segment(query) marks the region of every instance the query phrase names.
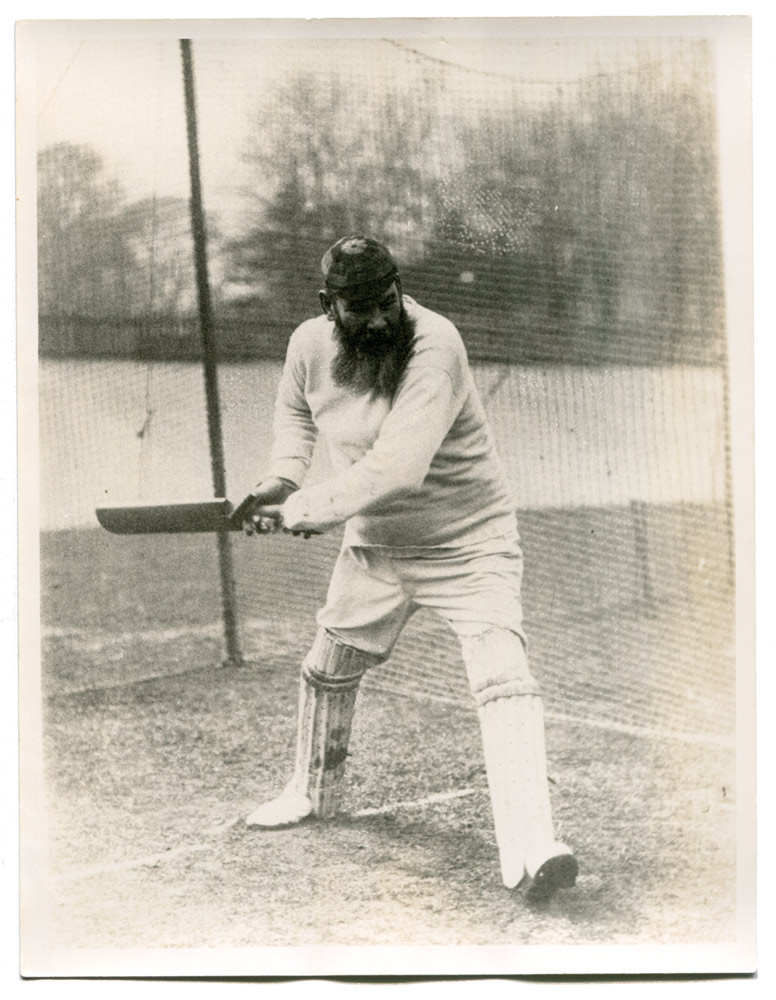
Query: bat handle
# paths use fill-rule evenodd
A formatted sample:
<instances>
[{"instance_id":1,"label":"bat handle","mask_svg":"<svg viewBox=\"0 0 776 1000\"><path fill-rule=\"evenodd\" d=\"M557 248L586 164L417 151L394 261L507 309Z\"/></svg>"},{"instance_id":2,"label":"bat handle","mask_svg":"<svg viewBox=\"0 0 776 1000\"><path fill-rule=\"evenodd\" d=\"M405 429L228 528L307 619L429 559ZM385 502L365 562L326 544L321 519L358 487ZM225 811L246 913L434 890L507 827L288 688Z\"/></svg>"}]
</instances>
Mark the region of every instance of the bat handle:
<instances>
[{"instance_id":1,"label":"bat handle","mask_svg":"<svg viewBox=\"0 0 776 1000\"><path fill-rule=\"evenodd\" d=\"M242 527L243 521L247 519L250 515L258 497L251 492L237 507L230 516L230 521L238 527Z\"/></svg>"},{"instance_id":2,"label":"bat handle","mask_svg":"<svg viewBox=\"0 0 776 1000\"><path fill-rule=\"evenodd\" d=\"M249 519L259 497L254 493L250 493L238 506L230 516L230 521L233 526L238 528L242 528L243 522ZM323 533L312 529L308 530L303 529L290 531L287 529L283 529L284 533L289 533L295 536L301 535L306 539L314 535L319 535Z\"/></svg>"}]
</instances>

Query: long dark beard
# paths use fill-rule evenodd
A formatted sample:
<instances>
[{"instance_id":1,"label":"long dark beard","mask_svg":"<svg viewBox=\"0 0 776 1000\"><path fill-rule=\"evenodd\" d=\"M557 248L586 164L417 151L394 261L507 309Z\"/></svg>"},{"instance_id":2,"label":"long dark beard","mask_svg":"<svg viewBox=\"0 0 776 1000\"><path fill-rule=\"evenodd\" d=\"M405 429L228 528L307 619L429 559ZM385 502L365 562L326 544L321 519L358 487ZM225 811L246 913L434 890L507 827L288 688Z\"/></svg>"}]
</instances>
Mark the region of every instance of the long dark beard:
<instances>
[{"instance_id":1,"label":"long dark beard","mask_svg":"<svg viewBox=\"0 0 776 1000\"><path fill-rule=\"evenodd\" d=\"M334 382L357 393L375 392L379 395L392 398L398 388L409 361L414 354L415 334L415 323L403 308L398 326L386 333L381 334L379 340L370 337L362 330L350 332L344 329L337 318L335 322L335 335L340 348L331 365L331 371Z\"/></svg>"}]
</instances>

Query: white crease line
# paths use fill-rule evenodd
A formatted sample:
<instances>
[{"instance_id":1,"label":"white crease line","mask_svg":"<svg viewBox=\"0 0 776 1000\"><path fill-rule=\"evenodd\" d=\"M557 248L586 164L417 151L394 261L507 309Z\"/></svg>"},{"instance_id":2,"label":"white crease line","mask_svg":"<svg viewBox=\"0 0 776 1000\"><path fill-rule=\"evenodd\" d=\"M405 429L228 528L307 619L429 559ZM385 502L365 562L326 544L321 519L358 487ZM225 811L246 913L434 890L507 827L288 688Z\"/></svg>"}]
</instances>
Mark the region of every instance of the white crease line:
<instances>
[{"instance_id":1,"label":"white crease line","mask_svg":"<svg viewBox=\"0 0 776 1000\"><path fill-rule=\"evenodd\" d=\"M211 845L205 844L195 844L163 851L159 853L125 861L108 864L91 866L86 868L66 872L55 875L52 880L56 882L62 882L141 867L154 867L163 861L168 860L185 854L207 849Z\"/></svg>"},{"instance_id":2,"label":"white crease line","mask_svg":"<svg viewBox=\"0 0 776 1000\"><path fill-rule=\"evenodd\" d=\"M481 789L471 788L454 791L439 793L417 800L407 800L388 804L381 807L364 809L350 815L356 817L362 817L382 815L406 808L413 808L436 803L443 802L476 794Z\"/></svg>"},{"instance_id":3,"label":"white crease line","mask_svg":"<svg viewBox=\"0 0 776 1000\"><path fill-rule=\"evenodd\" d=\"M546 711L545 716L550 719L617 732L629 735L664 740L675 740L690 743L709 745L731 749L735 749L736 745L735 739L706 733L694 734L635 726L611 721L577 717L552 711Z\"/></svg>"},{"instance_id":4,"label":"white crease line","mask_svg":"<svg viewBox=\"0 0 776 1000\"><path fill-rule=\"evenodd\" d=\"M197 625L117 632L111 632L92 627L81 627L77 626L65 627L51 626L43 628L42 633L45 638L59 638L79 640L90 647L99 648L108 645L114 645L139 641L152 642L168 642L188 638L200 638L204 636L218 637L221 626L217 622Z\"/></svg>"},{"instance_id":5,"label":"white crease line","mask_svg":"<svg viewBox=\"0 0 776 1000\"><path fill-rule=\"evenodd\" d=\"M199 843L172 849L154 854L115 863L91 866L58 874L52 877L54 882L64 882L141 867L155 867L162 862L187 854L208 849L213 844ZM408 800L389 804L376 808L369 808L350 814L343 814L343 818L351 817L358 818L388 814L397 810L421 807L425 805L448 801L476 794L480 789L467 788L448 792L438 793L416 800ZM204 831L207 834L216 835L227 831L239 823L245 817L235 816L217 826Z\"/></svg>"},{"instance_id":6,"label":"white crease line","mask_svg":"<svg viewBox=\"0 0 776 1000\"><path fill-rule=\"evenodd\" d=\"M96 865L55 875L53 881L64 882L146 866L155 867L162 862L187 854L205 850L213 845L209 843L199 843L172 849L155 854L112 864ZM378 807L366 808L350 814L343 814L343 818L361 818L391 814L400 810L417 808L467 797L486 791L484 785L483 788L467 788L433 794L419 799L394 802ZM214 836L223 833L237 825L245 817L235 816L216 826L208 829L203 833ZM578 721L571 719L567 721Z\"/></svg>"},{"instance_id":7,"label":"white crease line","mask_svg":"<svg viewBox=\"0 0 776 1000\"><path fill-rule=\"evenodd\" d=\"M116 632L94 626L43 626L42 631L43 637L79 640L84 644L97 646L136 642L168 642L186 638L219 637L224 626L217 621L213 622L188 625L132 630ZM279 630L274 624L265 620L253 618L243 621L242 626L248 632L265 634L271 630L273 637L291 641L298 640L298 632L290 625Z\"/></svg>"}]
</instances>

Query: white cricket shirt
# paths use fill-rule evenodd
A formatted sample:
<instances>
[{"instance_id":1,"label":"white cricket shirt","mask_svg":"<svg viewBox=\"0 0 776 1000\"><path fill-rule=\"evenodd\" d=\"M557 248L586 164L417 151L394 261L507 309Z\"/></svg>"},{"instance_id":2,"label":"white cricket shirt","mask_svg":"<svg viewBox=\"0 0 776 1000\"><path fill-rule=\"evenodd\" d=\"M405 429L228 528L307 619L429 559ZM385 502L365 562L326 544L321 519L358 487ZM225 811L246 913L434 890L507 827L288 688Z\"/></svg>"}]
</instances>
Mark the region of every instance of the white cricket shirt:
<instances>
[{"instance_id":1,"label":"white cricket shirt","mask_svg":"<svg viewBox=\"0 0 776 1000\"><path fill-rule=\"evenodd\" d=\"M415 322L415 350L392 401L373 392L357 393L334 383L330 367L338 349L333 323L324 314L300 325L291 336L276 402L273 446L268 475L288 478L302 487L282 507L287 528L327 530L347 520L345 541L351 545L412 546L456 546L506 533L515 527L514 507L488 429L485 412L475 387L462 340L452 322L404 296L405 309ZM319 433L328 448L335 474L320 484L302 486Z\"/></svg>"}]
</instances>

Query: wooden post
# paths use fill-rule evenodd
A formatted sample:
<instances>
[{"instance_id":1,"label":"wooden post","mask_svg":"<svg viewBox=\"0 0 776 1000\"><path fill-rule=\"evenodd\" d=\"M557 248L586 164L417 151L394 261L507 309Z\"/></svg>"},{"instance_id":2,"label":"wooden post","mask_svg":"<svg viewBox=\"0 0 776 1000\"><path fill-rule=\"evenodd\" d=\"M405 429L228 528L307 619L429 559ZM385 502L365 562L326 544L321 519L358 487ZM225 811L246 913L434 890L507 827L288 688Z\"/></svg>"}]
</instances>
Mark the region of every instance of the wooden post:
<instances>
[{"instance_id":1,"label":"wooden post","mask_svg":"<svg viewBox=\"0 0 776 1000\"><path fill-rule=\"evenodd\" d=\"M191 39L180 39L183 68L191 191L190 206L200 326L202 342L208 428L214 496L218 498L227 498L223 441L217 379L217 356L212 304L208 274L206 237L201 188ZM228 532L218 532L217 537L227 659L229 664L237 666L243 663L239 646L236 607L236 597L230 536Z\"/></svg>"}]
</instances>

